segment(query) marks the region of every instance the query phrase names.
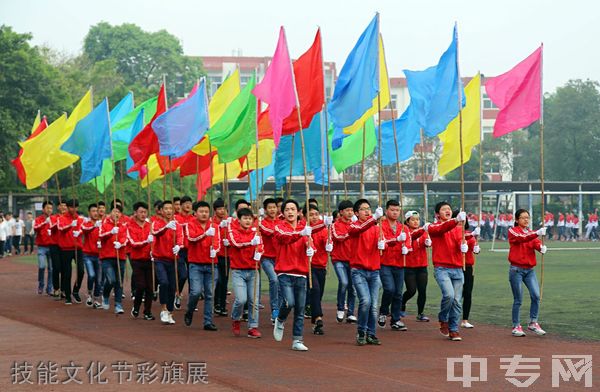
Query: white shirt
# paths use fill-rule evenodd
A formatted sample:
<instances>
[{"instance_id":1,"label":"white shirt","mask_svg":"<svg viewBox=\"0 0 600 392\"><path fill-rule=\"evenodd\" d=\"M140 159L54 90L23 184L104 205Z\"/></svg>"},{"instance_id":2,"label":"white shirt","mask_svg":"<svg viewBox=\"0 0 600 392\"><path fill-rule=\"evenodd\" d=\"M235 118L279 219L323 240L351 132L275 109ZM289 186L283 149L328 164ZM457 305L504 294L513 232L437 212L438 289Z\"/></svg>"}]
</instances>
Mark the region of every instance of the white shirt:
<instances>
[{"instance_id":1,"label":"white shirt","mask_svg":"<svg viewBox=\"0 0 600 392\"><path fill-rule=\"evenodd\" d=\"M3 220L0 224L0 241L6 241L7 235L8 226L7 222Z\"/></svg>"},{"instance_id":2,"label":"white shirt","mask_svg":"<svg viewBox=\"0 0 600 392\"><path fill-rule=\"evenodd\" d=\"M12 235L17 236L21 236L23 235L23 231L25 224L23 220L19 219L18 221L14 221L12 227L12 231L13 229Z\"/></svg>"}]
</instances>

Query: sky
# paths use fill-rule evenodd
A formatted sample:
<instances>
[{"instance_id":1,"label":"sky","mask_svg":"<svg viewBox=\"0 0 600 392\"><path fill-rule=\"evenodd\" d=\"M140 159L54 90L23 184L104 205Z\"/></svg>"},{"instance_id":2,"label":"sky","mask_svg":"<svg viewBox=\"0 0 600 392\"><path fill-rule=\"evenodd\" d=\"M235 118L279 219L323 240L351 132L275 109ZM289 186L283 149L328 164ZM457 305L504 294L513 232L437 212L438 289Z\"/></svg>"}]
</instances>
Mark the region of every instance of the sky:
<instances>
[{"instance_id":1,"label":"sky","mask_svg":"<svg viewBox=\"0 0 600 392\"><path fill-rule=\"evenodd\" d=\"M462 76L472 76L478 71L489 77L505 72L544 43L544 91L551 92L571 79L589 79L600 81L600 52L591 44L600 34L600 2L593 0L550 1L528 0L477 1L473 0L394 0L318 0L252 0L207 1L203 0L101 0L0 0L0 24L8 25L20 33L29 32L33 34L32 44L49 46L60 51L75 55L81 52L83 40L90 27L103 20L114 25L133 23L148 31L166 30L180 39L185 55L204 56L227 56L240 49L243 56L271 56L275 48L280 24L285 26L291 57L298 57L310 46L317 28L321 26L325 61L335 61L339 72L349 52L376 12L381 12L381 25L390 77L403 76L402 69L420 70L435 64L450 42L454 23L458 22L460 71Z\"/></svg>"}]
</instances>

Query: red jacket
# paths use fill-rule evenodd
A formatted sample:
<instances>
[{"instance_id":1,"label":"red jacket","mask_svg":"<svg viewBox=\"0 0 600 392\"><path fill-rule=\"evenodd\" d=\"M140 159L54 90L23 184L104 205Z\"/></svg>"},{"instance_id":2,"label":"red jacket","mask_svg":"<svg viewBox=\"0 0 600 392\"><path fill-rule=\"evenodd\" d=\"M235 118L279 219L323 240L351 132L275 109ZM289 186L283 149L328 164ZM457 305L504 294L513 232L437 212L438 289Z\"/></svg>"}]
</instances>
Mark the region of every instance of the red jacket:
<instances>
[{"instance_id":1,"label":"red jacket","mask_svg":"<svg viewBox=\"0 0 600 392\"><path fill-rule=\"evenodd\" d=\"M281 222L276 219L271 219L267 217L261 220L260 225L260 231L262 239L264 246L264 251L263 256L268 258L275 259L277 254L276 243L274 240L275 225Z\"/></svg>"},{"instance_id":2,"label":"red jacket","mask_svg":"<svg viewBox=\"0 0 600 392\"><path fill-rule=\"evenodd\" d=\"M75 250L76 248L81 249L83 245L82 239L84 234L81 231L81 224L83 223L83 219L80 215L71 216L67 211L64 215L59 216L57 226L59 234L58 237L58 245L61 250ZM73 235L73 231L80 231L80 234L76 239ZM78 222L75 227L71 226L72 221Z\"/></svg>"},{"instance_id":3,"label":"red jacket","mask_svg":"<svg viewBox=\"0 0 600 392\"><path fill-rule=\"evenodd\" d=\"M121 217L118 222L114 223L113 218L109 216L104 219L99 231L99 237L101 244L99 252L99 259L115 259L124 260L126 259L127 231L127 227L126 220ZM114 244L117 241L123 245L119 250L115 249ZM117 226L119 230L118 234L111 234L112 229Z\"/></svg>"},{"instance_id":4,"label":"red jacket","mask_svg":"<svg viewBox=\"0 0 600 392\"><path fill-rule=\"evenodd\" d=\"M427 248L425 245L425 240L429 237L422 228L411 231L412 251L406 256L406 268L420 268L428 266L428 261Z\"/></svg>"},{"instance_id":5,"label":"red jacket","mask_svg":"<svg viewBox=\"0 0 600 392\"><path fill-rule=\"evenodd\" d=\"M314 248L316 252L312 258L312 262L311 264L312 268L326 269L328 260L328 255L325 249L328 239L328 232L326 229L325 225L321 223L316 223L318 224L312 227L312 232L311 237L313 250Z\"/></svg>"},{"instance_id":6,"label":"red jacket","mask_svg":"<svg viewBox=\"0 0 600 392\"><path fill-rule=\"evenodd\" d=\"M462 240L462 232L455 219L452 219L445 222L441 222L431 223L428 228L428 232L432 242L432 259L434 266L438 267L453 268L463 268L462 255L460 251L460 247Z\"/></svg>"},{"instance_id":7,"label":"red jacket","mask_svg":"<svg viewBox=\"0 0 600 392\"><path fill-rule=\"evenodd\" d=\"M48 232L48 230L51 230L52 222L48 223L46 221L48 217L43 214L35 218L33 227L36 234L35 238L35 242L37 246L47 247L56 243Z\"/></svg>"},{"instance_id":8,"label":"red jacket","mask_svg":"<svg viewBox=\"0 0 600 392\"><path fill-rule=\"evenodd\" d=\"M229 250L229 254L231 269L255 269L257 263L254 259L254 255L257 247L250 244L256 233L256 227L252 226L246 230L242 228L237 220L232 220L228 227L227 233L230 244Z\"/></svg>"},{"instance_id":9,"label":"red jacket","mask_svg":"<svg viewBox=\"0 0 600 392\"><path fill-rule=\"evenodd\" d=\"M536 266L536 259L535 250L540 251L542 245L535 231L531 231L518 226L509 228L508 233L509 244L510 246L508 258L510 264L517 267L530 269Z\"/></svg>"},{"instance_id":10,"label":"red jacket","mask_svg":"<svg viewBox=\"0 0 600 392\"><path fill-rule=\"evenodd\" d=\"M138 222L134 219L131 219L127 225L127 235L128 249L130 253L129 256L131 260L151 261L151 249L152 245L148 242L148 236L150 235L151 227L151 223L146 221L140 226Z\"/></svg>"},{"instance_id":11,"label":"red jacket","mask_svg":"<svg viewBox=\"0 0 600 392\"><path fill-rule=\"evenodd\" d=\"M350 224L348 232L351 238L350 240L352 252L350 256L350 267L364 270L373 271L380 269L380 256L378 248L378 241L380 237L379 228L375 219L372 216L363 222L359 220Z\"/></svg>"},{"instance_id":12,"label":"red jacket","mask_svg":"<svg viewBox=\"0 0 600 392\"><path fill-rule=\"evenodd\" d=\"M275 272L279 274L286 274L304 276L308 276L308 258L306 255L306 251L308 244L308 237L301 236L300 233L306 225L306 221L299 221L294 229L288 221L279 221L275 227L275 239L278 251L277 256L277 261L275 267Z\"/></svg>"},{"instance_id":13,"label":"red jacket","mask_svg":"<svg viewBox=\"0 0 600 392\"><path fill-rule=\"evenodd\" d=\"M182 225L182 229L185 234L185 229L188 223L193 220L196 220L194 216L190 214L191 215L185 215L181 213L176 213L175 215L175 219L178 223ZM188 240L186 236L184 234L184 247L188 249Z\"/></svg>"},{"instance_id":14,"label":"red jacket","mask_svg":"<svg viewBox=\"0 0 600 392\"><path fill-rule=\"evenodd\" d=\"M393 228L388 219L382 219L381 226L384 238L383 238L386 242L386 247L381 256L381 264L383 265L399 267L405 267L405 258L402 254L402 243L397 242L397 238L400 234L402 229L406 235L406 239L403 244L410 250L412 249L412 244L411 235L409 229L400 222L396 222L395 228L394 226Z\"/></svg>"},{"instance_id":15,"label":"red jacket","mask_svg":"<svg viewBox=\"0 0 600 392\"><path fill-rule=\"evenodd\" d=\"M211 259L210 256L210 250L211 248L218 252L220 247L221 240L219 227L210 220L205 223L205 228L196 218L188 222L185 229L185 234L188 241L188 263L208 264L217 262L217 258ZM209 227L213 227L215 230L215 235L211 237L204 234Z\"/></svg>"},{"instance_id":16,"label":"red jacket","mask_svg":"<svg viewBox=\"0 0 600 392\"><path fill-rule=\"evenodd\" d=\"M96 222L91 220L86 220L81 226L84 236L85 234L83 245L83 253L93 256L99 256L98 240L99 242L99 227L96 226Z\"/></svg>"},{"instance_id":17,"label":"red jacket","mask_svg":"<svg viewBox=\"0 0 600 392\"><path fill-rule=\"evenodd\" d=\"M331 257L332 261L344 261L348 262L350 259L350 254L353 253L352 247L348 232L351 223L351 221L346 222L340 218L336 220L332 226L332 230L333 250L331 253Z\"/></svg>"},{"instance_id":18,"label":"red jacket","mask_svg":"<svg viewBox=\"0 0 600 392\"><path fill-rule=\"evenodd\" d=\"M183 246L183 235L182 226L178 223L175 230L168 229L166 226L168 222L163 218L158 217L151 225L151 233L154 237L154 243L152 253L152 257L156 260L174 262L176 258L172 250L175 245Z\"/></svg>"},{"instance_id":19,"label":"red jacket","mask_svg":"<svg viewBox=\"0 0 600 392\"><path fill-rule=\"evenodd\" d=\"M228 237L227 230L227 228L219 228L221 243L219 248L219 252L217 254L218 256L223 257L228 256L228 252L227 247L225 247L222 243L222 241ZM215 216L212 217L212 222L218 226L216 227L218 227L222 220L223 219L221 219L215 215Z\"/></svg>"}]
</instances>

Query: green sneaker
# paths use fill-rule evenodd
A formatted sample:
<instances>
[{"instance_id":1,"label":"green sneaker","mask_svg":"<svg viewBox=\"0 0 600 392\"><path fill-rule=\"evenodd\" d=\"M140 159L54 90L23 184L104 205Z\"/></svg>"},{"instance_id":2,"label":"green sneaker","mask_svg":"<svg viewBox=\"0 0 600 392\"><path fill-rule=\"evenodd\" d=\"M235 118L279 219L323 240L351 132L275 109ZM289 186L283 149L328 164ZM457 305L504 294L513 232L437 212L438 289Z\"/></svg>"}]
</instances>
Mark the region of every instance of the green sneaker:
<instances>
[{"instance_id":1,"label":"green sneaker","mask_svg":"<svg viewBox=\"0 0 600 392\"><path fill-rule=\"evenodd\" d=\"M357 345L362 346L367 344L367 342L366 335L364 331L359 331L357 335L356 342L357 340Z\"/></svg>"},{"instance_id":2,"label":"green sneaker","mask_svg":"<svg viewBox=\"0 0 600 392\"><path fill-rule=\"evenodd\" d=\"M368 335L366 339L367 344L372 345L381 345L381 343L378 338L374 335Z\"/></svg>"}]
</instances>

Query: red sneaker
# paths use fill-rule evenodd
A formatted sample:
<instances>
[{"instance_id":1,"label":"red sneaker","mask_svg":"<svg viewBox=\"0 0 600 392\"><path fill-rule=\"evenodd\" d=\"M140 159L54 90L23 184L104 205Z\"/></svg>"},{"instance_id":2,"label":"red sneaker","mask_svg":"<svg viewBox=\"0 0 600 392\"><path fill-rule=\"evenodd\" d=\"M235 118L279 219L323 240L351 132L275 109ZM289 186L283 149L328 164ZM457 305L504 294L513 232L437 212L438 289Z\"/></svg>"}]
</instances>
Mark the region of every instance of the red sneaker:
<instances>
[{"instance_id":1,"label":"red sneaker","mask_svg":"<svg viewBox=\"0 0 600 392\"><path fill-rule=\"evenodd\" d=\"M462 339L459 333L460 332L451 332L453 331L449 332L449 339L452 341L462 341Z\"/></svg>"},{"instance_id":2,"label":"red sneaker","mask_svg":"<svg viewBox=\"0 0 600 392\"><path fill-rule=\"evenodd\" d=\"M250 328L248 331L247 337L250 338L261 338L262 335L261 334L257 328Z\"/></svg>"},{"instance_id":3,"label":"red sneaker","mask_svg":"<svg viewBox=\"0 0 600 392\"><path fill-rule=\"evenodd\" d=\"M449 324L446 322L444 322L440 321L440 327L439 329L441 334L446 337L449 337Z\"/></svg>"},{"instance_id":4,"label":"red sneaker","mask_svg":"<svg viewBox=\"0 0 600 392\"><path fill-rule=\"evenodd\" d=\"M235 337L236 336L240 336L241 332L240 327L241 322L239 320L237 321L233 321L232 324L232 331Z\"/></svg>"}]
</instances>

